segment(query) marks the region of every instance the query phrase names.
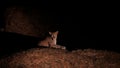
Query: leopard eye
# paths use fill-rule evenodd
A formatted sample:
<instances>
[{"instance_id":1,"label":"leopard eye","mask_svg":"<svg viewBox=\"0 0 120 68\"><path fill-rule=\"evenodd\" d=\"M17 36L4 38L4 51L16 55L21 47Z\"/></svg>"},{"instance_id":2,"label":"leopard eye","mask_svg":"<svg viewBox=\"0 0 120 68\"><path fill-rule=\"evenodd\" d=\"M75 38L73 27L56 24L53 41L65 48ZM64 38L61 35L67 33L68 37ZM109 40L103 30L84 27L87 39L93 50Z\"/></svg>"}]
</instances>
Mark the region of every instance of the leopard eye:
<instances>
[{"instance_id":1,"label":"leopard eye","mask_svg":"<svg viewBox=\"0 0 120 68\"><path fill-rule=\"evenodd\" d=\"M52 38L55 38L54 34L53 36L52 34Z\"/></svg>"}]
</instances>

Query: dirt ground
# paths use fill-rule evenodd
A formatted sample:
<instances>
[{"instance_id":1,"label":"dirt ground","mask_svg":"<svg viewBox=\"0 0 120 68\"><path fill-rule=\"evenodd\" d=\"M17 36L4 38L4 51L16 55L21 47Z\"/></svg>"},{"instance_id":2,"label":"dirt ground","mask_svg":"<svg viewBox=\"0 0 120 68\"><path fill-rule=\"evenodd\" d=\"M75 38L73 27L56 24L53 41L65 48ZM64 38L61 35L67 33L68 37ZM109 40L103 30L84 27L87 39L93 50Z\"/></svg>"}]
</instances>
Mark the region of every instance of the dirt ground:
<instances>
[{"instance_id":1,"label":"dirt ground","mask_svg":"<svg viewBox=\"0 0 120 68\"><path fill-rule=\"evenodd\" d=\"M12 55L8 57L6 57L0 60L0 68L120 68L120 54L115 52L111 52L99 50L88 49L80 50L75 50L70 52L70 51L60 49L48 48L32 48L34 49L29 49L29 50L17 53Z\"/></svg>"}]
</instances>

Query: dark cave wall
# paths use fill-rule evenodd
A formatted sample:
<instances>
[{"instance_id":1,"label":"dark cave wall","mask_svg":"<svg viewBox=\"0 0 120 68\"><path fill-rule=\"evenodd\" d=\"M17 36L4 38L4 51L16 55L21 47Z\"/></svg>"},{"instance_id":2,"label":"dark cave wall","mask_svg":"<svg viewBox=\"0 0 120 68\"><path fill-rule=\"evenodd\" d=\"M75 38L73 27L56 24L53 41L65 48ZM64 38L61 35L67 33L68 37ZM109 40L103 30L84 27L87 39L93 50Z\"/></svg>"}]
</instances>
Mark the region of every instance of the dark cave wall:
<instances>
[{"instance_id":1,"label":"dark cave wall","mask_svg":"<svg viewBox=\"0 0 120 68\"><path fill-rule=\"evenodd\" d=\"M36 36L38 37L44 35L44 33L48 32L49 31L57 30L55 26L55 23L54 23L52 18L44 12L42 11L44 10L38 10L33 8L25 7L20 7L20 6L18 7L14 6L16 7L11 7L7 8L4 16L5 18L5 31L8 32L13 32L23 34L25 35Z\"/></svg>"}]
</instances>

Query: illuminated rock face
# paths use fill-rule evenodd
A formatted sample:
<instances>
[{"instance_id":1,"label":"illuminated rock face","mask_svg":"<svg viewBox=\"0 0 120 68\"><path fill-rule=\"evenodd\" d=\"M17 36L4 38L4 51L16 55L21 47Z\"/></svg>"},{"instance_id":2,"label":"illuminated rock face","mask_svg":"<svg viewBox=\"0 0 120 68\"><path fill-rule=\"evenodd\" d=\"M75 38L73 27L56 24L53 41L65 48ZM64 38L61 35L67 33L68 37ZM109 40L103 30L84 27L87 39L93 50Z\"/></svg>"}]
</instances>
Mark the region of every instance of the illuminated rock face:
<instances>
[{"instance_id":1,"label":"illuminated rock face","mask_svg":"<svg viewBox=\"0 0 120 68\"><path fill-rule=\"evenodd\" d=\"M38 37L44 35L44 33L50 31L50 28L52 24L47 22L48 21L46 17L44 17L44 14L42 17L42 13L36 10L31 8L31 9L24 8L20 7L11 7L13 8L9 8L6 10L5 19L6 23L5 27L5 31L8 32L13 32L23 34L25 35L36 36Z\"/></svg>"}]
</instances>

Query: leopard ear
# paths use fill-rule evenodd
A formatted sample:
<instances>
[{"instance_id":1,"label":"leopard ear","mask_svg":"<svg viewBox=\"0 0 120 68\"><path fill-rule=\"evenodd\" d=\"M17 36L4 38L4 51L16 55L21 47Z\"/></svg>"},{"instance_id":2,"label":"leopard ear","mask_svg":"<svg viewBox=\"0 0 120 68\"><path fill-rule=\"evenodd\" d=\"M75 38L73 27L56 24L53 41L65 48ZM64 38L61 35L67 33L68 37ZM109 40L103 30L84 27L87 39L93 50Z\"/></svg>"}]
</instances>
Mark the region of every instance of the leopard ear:
<instances>
[{"instance_id":1,"label":"leopard ear","mask_svg":"<svg viewBox=\"0 0 120 68\"><path fill-rule=\"evenodd\" d=\"M49 32L50 35L52 35L52 32Z\"/></svg>"},{"instance_id":2,"label":"leopard ear","mask_svg":"<svg viewBox=\"0 0 120 68\"><path fill-rule=\"evenodd\" d=\"M60 32L58 31L54 32L57 34Z\"/></svg>"}]
</instances>

